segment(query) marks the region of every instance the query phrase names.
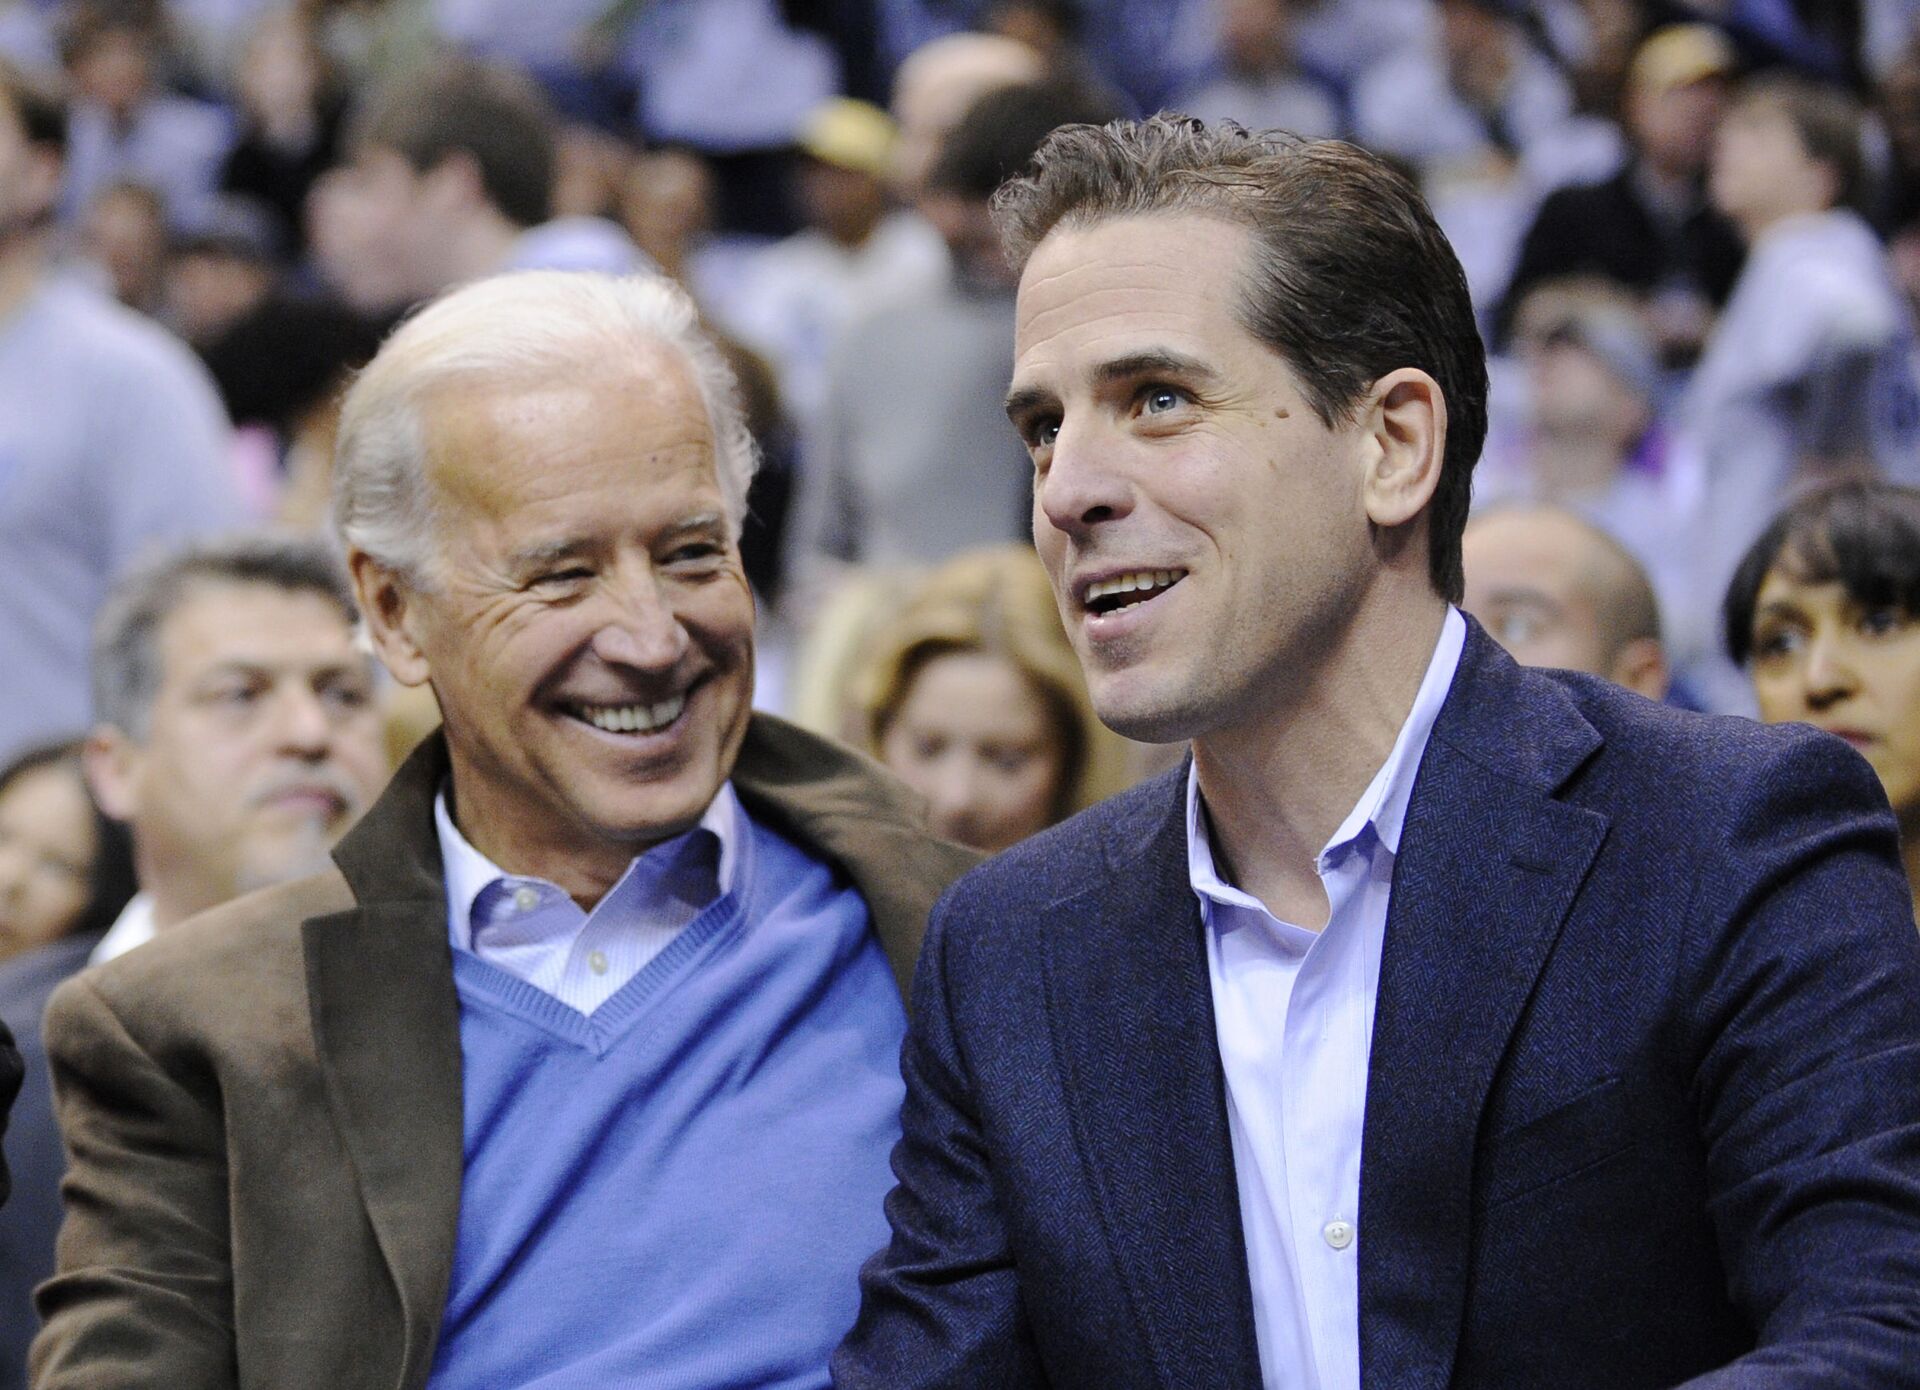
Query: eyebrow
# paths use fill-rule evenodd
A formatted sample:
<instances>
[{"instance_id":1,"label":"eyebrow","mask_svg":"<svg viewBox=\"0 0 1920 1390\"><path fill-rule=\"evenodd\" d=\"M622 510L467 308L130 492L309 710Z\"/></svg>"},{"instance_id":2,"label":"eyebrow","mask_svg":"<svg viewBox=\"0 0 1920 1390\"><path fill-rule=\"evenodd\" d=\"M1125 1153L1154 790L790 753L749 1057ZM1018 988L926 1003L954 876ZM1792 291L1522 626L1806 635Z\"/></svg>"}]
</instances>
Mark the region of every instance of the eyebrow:
<instances>
[{"instance_id":1,"label":"eyebrow","mask_svg":"<svg viewBox=\"0 0 1920 1390\"><path fill-rule=\"evenodd\" d=\"M1167 376L1204 384L1213 384L1219 380L1219 374L1200 359L1165 348L1152 348L1104 361L1093 370L1095 384L1102 386L1154 376ZM1015 419L1038 407L1057 404L1057 395L1041 387L1016 388L1007 395L1004 408L1009 418Z\"/></svg>"},{"instance_id":2,"label":"eyebrow","mask_svg":"<svg viewBox=\"0 0 1920 1390\"><path fill-rule=\"evenodd\" d=\"M533 543L510 554L507 565L511 573L521 573L579 555L590 547L582 538L572 537Z\"/></svg>"}]
</instances>

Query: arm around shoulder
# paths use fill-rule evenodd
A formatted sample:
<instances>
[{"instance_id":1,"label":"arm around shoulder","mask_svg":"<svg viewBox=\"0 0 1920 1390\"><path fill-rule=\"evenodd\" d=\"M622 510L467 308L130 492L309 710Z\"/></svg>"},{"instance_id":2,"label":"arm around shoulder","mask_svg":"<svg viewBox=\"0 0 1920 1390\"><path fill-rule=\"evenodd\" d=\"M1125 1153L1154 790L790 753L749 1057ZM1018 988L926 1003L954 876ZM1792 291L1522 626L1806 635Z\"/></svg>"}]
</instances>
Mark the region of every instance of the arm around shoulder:
<instances>
[{"instance_id":1,"label":"arm around shoulder","mask_svg":"<svg viewBox=\"0 0 1920 1390\"><path fill-rule=\"evenodd\" d=\"M1798 730L1731 793L1735 803L1718 863L1697 892L1686 961L1696 1106L1707 1158L1709 1205L1734 1298L1757 1328L1758 1347L1731 1365L1689 1383L1693 1390L1725 1390L1761 1384L1776 1390L1855 1384L1885 1390L1920 1386L1920 951L1891 815L1867 764L1826 736Z\"/></svg>"},{"instance_id":2,"label":"arm around shoulder","mask_svg":"<svg viewBox=\"0 0 1920 1390\"><path fill-rule=\"evenodd\" d=\"M191 1062L161 1055L138 1039L91 979L83 975L56 991L44 1023L58 1116L69 1159L56 1276L35 1295L45 1325L32 1350L32 1383L41 1390L96 1390L173 1385L211 1390L238 1385L234 1338L227 1162L219 1099L212 1073L193 1075Z\"/></svg>"}]
</instances>

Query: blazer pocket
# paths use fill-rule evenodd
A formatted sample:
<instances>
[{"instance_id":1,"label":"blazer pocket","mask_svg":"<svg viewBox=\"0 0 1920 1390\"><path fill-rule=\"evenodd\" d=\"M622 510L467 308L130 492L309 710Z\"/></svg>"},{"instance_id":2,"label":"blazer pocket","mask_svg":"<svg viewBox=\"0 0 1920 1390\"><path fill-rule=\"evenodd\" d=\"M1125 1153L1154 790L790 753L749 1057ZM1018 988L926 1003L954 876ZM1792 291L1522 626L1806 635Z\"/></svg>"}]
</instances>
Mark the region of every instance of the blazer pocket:
<instances>
[{"instance_id":1,"label":"blazer pocket","mask_svg":"<svg viewBox=\"0 0 1920 1390\"><path fill-rule=\"evenodd\" d=\"M1507 1202L1598 1167L1635 1147L1638 1141L1632 1125L1628 1093L1617 1075L1604 1080L1556 1108L1491 1138L1482 1149L1479 1166L1481 1191L1487 1208Z\"/></svg>"}]
</instances>

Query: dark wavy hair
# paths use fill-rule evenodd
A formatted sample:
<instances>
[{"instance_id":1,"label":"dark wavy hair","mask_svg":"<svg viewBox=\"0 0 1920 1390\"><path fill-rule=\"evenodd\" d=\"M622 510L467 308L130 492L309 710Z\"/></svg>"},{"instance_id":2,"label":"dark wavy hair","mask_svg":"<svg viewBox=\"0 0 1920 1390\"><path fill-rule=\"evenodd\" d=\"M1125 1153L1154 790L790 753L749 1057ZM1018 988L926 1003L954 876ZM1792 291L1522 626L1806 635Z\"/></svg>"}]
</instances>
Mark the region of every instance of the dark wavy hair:
<instances>
[{"instance_id":1,"label":"dark wavy hair","mask_svg":"<svg viewBox=\"0 0 1920 1390\"><path fill-rule=\"evenodd\" d=\"M1847 481L1812 491L1786 507L1744 554L1729 585L1722 608L1724 643L1734 662L1744 665L1751 655L1758 595L1768 575L1778 568L1808 584L1838 582L1853 601L1865 608L1898 608L1910 617L1920 617L1920 489L1878 481Z\"/></svg>"}]
</instances>

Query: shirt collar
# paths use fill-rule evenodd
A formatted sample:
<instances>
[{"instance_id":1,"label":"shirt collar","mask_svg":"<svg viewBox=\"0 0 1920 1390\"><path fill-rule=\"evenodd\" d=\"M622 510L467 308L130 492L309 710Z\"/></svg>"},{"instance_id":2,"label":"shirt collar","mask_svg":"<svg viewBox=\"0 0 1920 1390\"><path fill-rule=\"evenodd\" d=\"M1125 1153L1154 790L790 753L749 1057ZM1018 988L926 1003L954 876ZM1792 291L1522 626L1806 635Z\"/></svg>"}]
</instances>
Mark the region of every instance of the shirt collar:
<instances>
[{"instance_id":1,"label":"shirt collar","mask_svg":"<svg viewBox=\"0 0 1920 1390\"><path fill-rule=\"evenodd\" d=\"M1457 671L1466 636L1466 624L1458 610L1449 605L1436 646L1412 706L1387 757L1351 811L1320 852L1322 865L1338 849L1358 841L1368 829L1389 854L1396 854L1418 769L1433 727ZM1219 877L1211 847L1194 767L1190 763L1187 782L1187 815L1189 878L1194 891L1210 897L1241 901L1245 896Z\"/></svg>"},{"instance_id":2,"label":"shirt collar","mask_svg":"<svg viewBox=\"0 0 1920 1390\"><path fill-rule=\"evenodd\" d=\"M154 900L151 894L143 892L133 895L108 931L95 946L89 958L89 963L96 964L117 957L155 937L154 914Z\"/></svg>"},{"instance_id":3,"label":"shirt collar","mask_svg":"<svg viewBox=\"0 0 1920 1390\"><path fill-rule=\"evenodd\" d=\"M545 882L508 875L471 844L453 823L444 784L434 799L434 815L442 862L454 946L472 951L473 909L481 894L495 882ZM723 783L695 829L712 833L719 845L717 876L719 892L732 892L738 870L742 810L730 781Z\"/></svg>"}]
</instances>

